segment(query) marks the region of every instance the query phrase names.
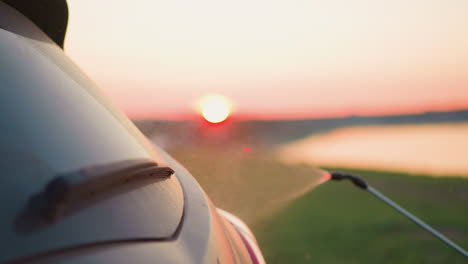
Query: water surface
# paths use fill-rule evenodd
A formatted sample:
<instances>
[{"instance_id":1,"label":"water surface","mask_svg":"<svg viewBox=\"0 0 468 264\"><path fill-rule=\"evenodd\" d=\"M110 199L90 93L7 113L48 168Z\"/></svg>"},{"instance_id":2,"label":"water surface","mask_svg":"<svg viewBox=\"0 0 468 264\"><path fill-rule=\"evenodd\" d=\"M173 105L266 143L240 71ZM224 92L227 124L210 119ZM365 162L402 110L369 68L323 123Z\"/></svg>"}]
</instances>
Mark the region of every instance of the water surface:
<instances>
[{"instance_id":1,"label":"water surface","mask_svg":"<svg viewBox=\"0 0 468 264\"><path fill-rule=\"evenodd\" d=\"M337 129L331 132L311 136L283 146L279 150L280 159L289 163L306 163L318 166L326 166L385 170L427 174L437 176L468 176L468 123L444 123L439 124L395 125L363 126L357 126Z\"/></svg>"}]
</instances>

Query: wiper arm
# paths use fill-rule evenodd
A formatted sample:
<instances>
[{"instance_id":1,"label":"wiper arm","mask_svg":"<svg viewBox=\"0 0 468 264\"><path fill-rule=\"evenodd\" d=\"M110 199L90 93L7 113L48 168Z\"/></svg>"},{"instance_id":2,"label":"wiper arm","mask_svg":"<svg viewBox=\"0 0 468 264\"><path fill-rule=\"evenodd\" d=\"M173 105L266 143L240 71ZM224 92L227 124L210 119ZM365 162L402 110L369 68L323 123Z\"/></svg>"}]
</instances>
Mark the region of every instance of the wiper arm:
<instances>
[{"instance_id":1,"label":"wiper arm","mask_svg":"<svg viewBox=\"0 0 468 264\"><path fill-rule=\"evenodd\" d=\"M127 186L136 184L141 185L147 185L170 177L174 172L170 167L161 167L151 159L137 159L96 166L82 169L74 172L58 175L53 179L37 194L31 197L27 207L29 211L33 211L37 213L46 220L52 222L56 221L69 211L85 203L94 202L103 196L108 196L117 192Z\"/></svg>"}]
</instances>

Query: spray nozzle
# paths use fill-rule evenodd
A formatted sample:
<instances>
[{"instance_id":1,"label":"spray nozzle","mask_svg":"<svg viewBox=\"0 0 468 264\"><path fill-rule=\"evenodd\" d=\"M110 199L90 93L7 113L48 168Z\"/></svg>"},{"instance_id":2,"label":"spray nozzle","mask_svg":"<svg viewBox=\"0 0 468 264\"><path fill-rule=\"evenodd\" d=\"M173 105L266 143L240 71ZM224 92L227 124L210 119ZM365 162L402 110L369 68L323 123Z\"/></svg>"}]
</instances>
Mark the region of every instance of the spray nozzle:
<instances>
[{"instance_id":1,"label":"spray nozzle","mask_svg":"<svg viewBox=\"0 0 468 264\"><path fill-rule=\"evenodd\" d=\"M334 180L340 180L347 179L351 180L353 184L360 188L365 189L369 188L368 187L368 184L362 179L358 177L351 174L344 173L340 172L335 172L331 173L331 179Z\"/></svg>"}]
</instances>

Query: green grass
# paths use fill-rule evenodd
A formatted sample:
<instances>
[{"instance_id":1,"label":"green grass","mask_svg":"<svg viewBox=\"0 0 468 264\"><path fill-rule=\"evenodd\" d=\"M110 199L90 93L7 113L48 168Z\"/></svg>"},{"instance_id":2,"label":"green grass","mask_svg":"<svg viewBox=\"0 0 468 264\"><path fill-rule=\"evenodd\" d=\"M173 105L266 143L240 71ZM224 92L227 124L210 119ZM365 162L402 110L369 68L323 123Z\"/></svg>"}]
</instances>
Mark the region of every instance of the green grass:
<instances>
[{"instance_id":1,"label":"green grass","mask_svg":"<svg viewBox=\"0 0 468 264\"><path fill-rule=\"evenodd\" d=\"M390 208L364 191L353 187L348 183L334 183L330 182L319 187L305 196L295 201L267 222L254 227L268 263L467 263L466 259ZM468 249L468 179L436 178L388 173L358 171L368 182L447 235L464 247Z\"/></svg>"},{"instance_id":2,"label":"green grass","mask_svg":"<svg viewBox=\"0 0 468 264\"><path fill-rule=\"evenodd\" d=\"M297 197L312 182L317 180L319 173L316 169L306 166L292 166L283 164L270 157L266 157L258 153L245 153L228 150L222 152L211 149L199 150L190 149L173 153L175 157L191 171L217 206L224 208L244 218L254 231L268 263L467 263L466 259L366 192L356 188L346 182L327 182L301 196ZM409 175L386 172L352 171L361 175L376 188L445 234L465 248L468 248L468 178L435 178L419 175Z\"/></svg>"}]
</instances>

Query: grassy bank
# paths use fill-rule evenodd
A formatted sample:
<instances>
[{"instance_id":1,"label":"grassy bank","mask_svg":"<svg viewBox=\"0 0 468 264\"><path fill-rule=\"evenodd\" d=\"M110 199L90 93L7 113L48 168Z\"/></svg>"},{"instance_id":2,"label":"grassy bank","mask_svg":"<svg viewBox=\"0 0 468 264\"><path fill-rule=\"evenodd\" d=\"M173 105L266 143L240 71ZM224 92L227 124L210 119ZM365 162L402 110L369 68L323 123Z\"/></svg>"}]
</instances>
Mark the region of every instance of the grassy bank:
<instances>
[{"instance_id":1,"label":"grassy bank","mask_svg":"<svg viewBox=\"0 0 468 264\"><path fill-rule=\"evenodd\" d=\"M313 168L301 165L293 166L283 164L261 153L244 153L240 151L227 150L223 152L210 150L192 150L171 152L176 158L192 172L216 205L228 210L244 218L253 227L268 263L466 263L466 259L367 193L352 186L348 183L325 183L310 191L317 183L321 173ZM468 248L468 178L438 178L390 173L363 171L357 171L371 184L415 214L428 222L465 248Z\"/></svg>"},{"instance_id":2,"label":"grassy bank","mask_svg":"<svg viewBox=\"0 0 468 264\"><path fill-rule=\"evenodd\" d=\"M264 223L255 225L255 230L269 263L466 263L466 259L391 209L386 205L363 191L353 187L348 183L327 183L295 201ZM468 179L436 178L388 173L380 173L359 171L369 182L409 210L428 222L464 247L468 248Z\"/></svg>"}]
</instances>

